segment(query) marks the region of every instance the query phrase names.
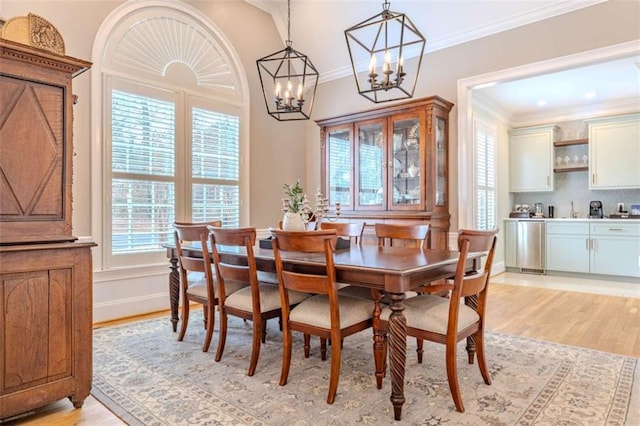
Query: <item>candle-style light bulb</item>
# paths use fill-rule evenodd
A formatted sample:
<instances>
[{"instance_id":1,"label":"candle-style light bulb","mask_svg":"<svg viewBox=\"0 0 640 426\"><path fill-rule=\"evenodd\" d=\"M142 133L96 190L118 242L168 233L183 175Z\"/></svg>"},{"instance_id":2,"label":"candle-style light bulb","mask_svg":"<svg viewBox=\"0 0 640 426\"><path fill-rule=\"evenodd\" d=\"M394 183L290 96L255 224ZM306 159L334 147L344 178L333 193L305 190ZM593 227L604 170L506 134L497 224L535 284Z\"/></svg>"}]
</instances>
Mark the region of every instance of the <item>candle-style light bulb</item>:
<instances>
[{"instance_id":1,"label":"candle-style light bulb","mask_svg":"<svg viewBox=\"0 0 640 426\"><path fill-rule=\"evenodd\" d=\"M292 84L290 80L287 83L287 91L290 93L292 93L293 89L292 91Z\"/></svg>"},{"instance_id":2,"label":"candle-style light bulb","mask_svg":"<svg viewBox=\"0 0 640 426\"><path fill-rule=\"evenodd\" d=\"M403 58L404 57L400 56L397 65L397 73L399 74L403 72Z\"/></svg>"},{"instance_id":3,"label":"candle-style light bulb","mask_svg":"<svg viewBox=\"0 0 640 426\"><path fill-rule=\"evenodd\" d=\"M275 94L276 98L280 98L281 92L281 84L278 82L275 87Z\"/></svg>"},{"instance_id":4,"label":"candle-style light bulb","mask_svg":"<svg viewBox=\"0 0 640 426\"><path fill-rule=\"evenodd\" d=\"M376 58L375 54L372 54L370 61L369 70L369 74L375 74L376 62Z\"/></svg>"},{"instance_id":5,"label":"candle-style light bulb","mask_svg":"<svg viewBox=\"0 0 640 426\"><path fill-rule=\"evenodd\" d=\"M386 51L385 54L384 59L383 72L389 72L391 67L391 55L389 51Z\"/></svg>"},{"instance_id":6,"label":"candle-style light bulb","mask_svg":"<svg viewBox=\"0 0 640 426\"><path fill-rule=\"evenodd\" d=\"M297 98L298 100L302 100L303 98L303 88L302 83L299 83L298 85L297 94Z\"/></svg>"}]
</instances>

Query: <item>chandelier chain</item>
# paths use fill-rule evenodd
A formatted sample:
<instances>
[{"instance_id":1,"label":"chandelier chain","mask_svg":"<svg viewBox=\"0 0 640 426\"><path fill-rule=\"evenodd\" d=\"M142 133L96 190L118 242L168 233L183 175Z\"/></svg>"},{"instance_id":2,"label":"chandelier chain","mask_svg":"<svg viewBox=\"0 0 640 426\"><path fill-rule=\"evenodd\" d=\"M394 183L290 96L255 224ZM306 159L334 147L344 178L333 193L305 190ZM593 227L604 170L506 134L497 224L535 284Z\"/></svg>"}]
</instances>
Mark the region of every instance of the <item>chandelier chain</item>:
<instances>
[{"instance_id":1,"label":"chandelier chain","mask_svg":"<svg viewBox=\"0 0 640 426\"><path fill-rule=\"evenodd\" d=\"M290 26L291 28L290 11L290 0L287 0L288 13L287 18L287 40L286 42L287 46L291 46L292 44L291 37L291 33Z\"/></svg>"}]
</instances>

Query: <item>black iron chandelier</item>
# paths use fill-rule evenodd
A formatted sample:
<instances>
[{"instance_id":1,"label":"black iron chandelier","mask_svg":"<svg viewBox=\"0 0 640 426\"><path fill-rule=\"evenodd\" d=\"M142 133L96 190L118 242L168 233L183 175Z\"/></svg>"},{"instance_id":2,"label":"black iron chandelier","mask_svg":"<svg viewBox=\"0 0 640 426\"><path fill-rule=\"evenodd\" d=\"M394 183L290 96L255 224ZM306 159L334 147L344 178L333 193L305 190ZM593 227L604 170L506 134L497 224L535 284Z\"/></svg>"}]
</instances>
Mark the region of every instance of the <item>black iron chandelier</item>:
<instances>
[{"instance_id":1,"label":"black iron chandelier","mask_svg":"<svg viewBox=\"0 0 640 426\"><path fill-rule=\"evenodd\" d=\"M257 64L263 93L268 113L276 119L281 121L292 120L304 120L310 117L317 86L319 73L308 57L300 52L293 49L290 33L290 0L288 0L287 40L285 49L279 51L257 60Z\"/></svg>"},{"instance_id":2,"label":"black iron chandelier","mask_svg":"<svg viewBox=\"0 0 640 426\"><path fill-rule=\"evenodd\" d=\"M420 32L405 14L389 11L390 1L385 0L382 12L360 23L345 30L345 34L353 71L359 94L376 103L409 98L413 96L426 41ZM404 59L415 57L418 59L410 61Z\"/></svg>"}]
</instances>

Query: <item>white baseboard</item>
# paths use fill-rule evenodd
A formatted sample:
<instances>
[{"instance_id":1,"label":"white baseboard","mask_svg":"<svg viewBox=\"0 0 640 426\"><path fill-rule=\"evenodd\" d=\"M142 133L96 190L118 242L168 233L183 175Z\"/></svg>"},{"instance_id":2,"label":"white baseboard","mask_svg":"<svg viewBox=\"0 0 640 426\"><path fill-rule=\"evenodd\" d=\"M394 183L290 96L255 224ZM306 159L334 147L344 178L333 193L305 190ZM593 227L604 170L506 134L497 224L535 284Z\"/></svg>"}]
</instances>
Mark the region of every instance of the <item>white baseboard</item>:
<instances>
[{"instance_id":1,"label":"white baseboard","mask_svg":"<svg viewBox=\"0 0 640 426\"><path fill-rule=\"evenodd\" d=\"M142 296L96 303L93 306L93 322L95 323L130 317L169 309L169 298L168 293L159 293Z\"/></svg>"}]
</instances>

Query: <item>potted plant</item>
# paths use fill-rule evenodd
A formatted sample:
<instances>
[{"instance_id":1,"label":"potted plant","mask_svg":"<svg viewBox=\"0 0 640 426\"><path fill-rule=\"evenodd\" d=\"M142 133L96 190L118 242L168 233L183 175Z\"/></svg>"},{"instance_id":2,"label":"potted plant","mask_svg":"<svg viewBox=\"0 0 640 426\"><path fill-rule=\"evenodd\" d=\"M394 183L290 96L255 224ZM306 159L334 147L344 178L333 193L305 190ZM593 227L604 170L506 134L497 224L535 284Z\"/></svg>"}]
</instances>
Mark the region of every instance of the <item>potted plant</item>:
<instances>
[{"instance_id":1,"label":"potted plant","mask_svg":"<svg viewBox=\"0 0 640 426\"><path fill-rule=\"evenodd\" d=\"M286 182L283 186L284 192L287 197L283 199L283 204L284 216L282 224L282 229L290 231L305 231L305 224L302 215L307 213L308 207L305 194L298 180L293 184L288 184Z\"/></svg>"}]
</instances>

